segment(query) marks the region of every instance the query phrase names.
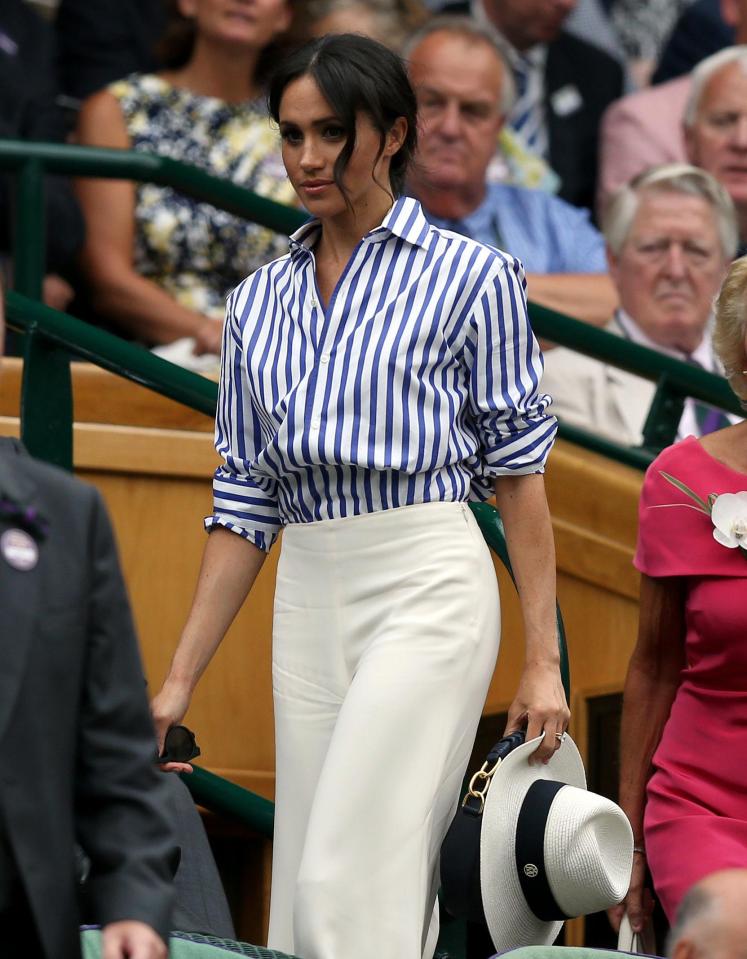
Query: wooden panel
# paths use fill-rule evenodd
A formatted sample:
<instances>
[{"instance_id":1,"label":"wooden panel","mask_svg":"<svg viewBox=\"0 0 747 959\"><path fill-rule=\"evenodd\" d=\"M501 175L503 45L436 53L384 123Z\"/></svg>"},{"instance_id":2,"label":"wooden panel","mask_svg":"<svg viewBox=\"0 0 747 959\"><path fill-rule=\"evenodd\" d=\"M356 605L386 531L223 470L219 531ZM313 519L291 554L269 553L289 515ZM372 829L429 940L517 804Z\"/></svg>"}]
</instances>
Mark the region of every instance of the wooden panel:
<instances>
[{"instance_id":1,"label":"wooden panel","mask_svg":"<svg viewBox=\"0 0 747 959\"><path fill-rule=\"evenodd\" d=\"M190 430L213 433L213 419L145 388L86 362L72 362L71 367L76 421ZM23 360L7 357L4 361L0 381L0 415L17 415Z\"/></svg>"},{"instance_id":2,"label":"wooden panel","mask_svg":"<svg viewBox=\"0 0 747 959\"><path fill-rule=\"evenodd\" d=\"M217 461L210 433L194 426L176 430L174 415L157 398L122 380L110 394L110 377L79 364L74 377L85 401L76 398L76 412L85 409L85 420L75 426L75 458L79 474L101 488L112 514L138 627L148 679L153 689L160 686L189 607L204 541L201 518L211 510L211 475ZM558 592L567 627L573 691L590 688L621 689L636 630L638 577L631 563L635 542L640 473L560 442L553 452L546 477L558 552ZM270 664L272 601L278 550L274 549L249 598L195 694L188 721L198 732L205 765L267 796L272 796L274 764ZM522 663L522 632L519 605L509 578L499 569L503 617L501 653L485 707L488 714L505 710L511 701ZM17 366L0 396L0 432L17 431L17 379ZM579 746L584 748L582 722ZM117 426L99 425L108 419Z\"/></svg>"}]
</instances>

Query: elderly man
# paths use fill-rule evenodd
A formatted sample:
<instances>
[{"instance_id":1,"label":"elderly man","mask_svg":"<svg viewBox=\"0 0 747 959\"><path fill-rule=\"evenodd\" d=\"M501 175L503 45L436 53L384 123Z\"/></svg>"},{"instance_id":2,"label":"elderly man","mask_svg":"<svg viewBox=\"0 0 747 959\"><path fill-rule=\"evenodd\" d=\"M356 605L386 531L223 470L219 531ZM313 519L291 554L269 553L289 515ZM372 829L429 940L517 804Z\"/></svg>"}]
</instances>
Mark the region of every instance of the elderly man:
<instances>
[{"instance_id":1,"label":"elderly man","mask_svg":"<svg viewBox=\"0 0 747 959\"><path fill-rule=\"evenodd\" d=\"M747 959L747 868L734 868L713 873L696 883L682 900L667 942L667 955L672 959Z\"/></svg>"},{"instance_id":2,"label":"elderly man","mask_svg":"<svg viewBox=\"0 0 747 959\"><path fill-rule=\"evenodd\" d=\"M603 110L623 94L624 80L622 66L603 51L563 30L563 23L576 5L576 0L473 0L446 4L444 12L453 13L470 11L476 20L497 30L512 69L518 95L508 117L508 124L519 133L530 148L547 159L561 181L559 195L575 205L591 207L594 200L598 158L598 130Z\"/></svg>"},{"instance_id":3,"label":"elderly man","mask_svg":"<svg viewBox=\"0 0 747 959\"><path fill-rule=\"evenodd\" d=\"M604 221L610 270L622 305L606 329L632 341L715 372L721 372L711 346L709 324L713 302L736 248L737 236L733 206L724 188L710 175L694 167L678 164L654 169L615 194ZM640 445L643 427L655 387L651 382L564 348L547 351L542 386L554 398L553 410L560 420L628 445ZM727 424L723 414L688 398L680 424L678 436L701 435Z\"/></svg>"},{"instance_id":4,"label":"elderly man","mask_svg":"<svg viewBox=\"0 0 747 959\"><path fill-rule=\"evenodd\" d=\"M691 162L712 174L727 190L735 206L740 240L740 253L744 252L747 242L747 44L723 50L704 61L693 71L690 97L685 110L684 121L686 149Z\"/></svg>"},{"instance_id":5,"label":"elderly man","mask_svg":"<svg viewBox=\"0 0 747 959\"><path fill-rule=\"evenodd\" d=\"M683 116L688 112L690 123L694 117L693 104L702 95L704 79L711 71L709 64L718 63L715 54L701 62L693 73L632 93L612 104L605 112L600 131L600 161L597 209L600 217L611 194L634 176L654 165L687 160L688 154ZM737 44L747 44L747 0L719 0L722 18L734 29ZM689 154L691 162L699 163Z\"/></svg>"},{"instance_id":6,"label":"elderly man","mask_svg":"<svg viewBox=\"0 0 747 959\"><path fill-rule=\"evenodd\" d=\"M491 33L466 18L446 17L432 20L414 36L408 48L411 75L419 102L420 128L419 152L408 188L419 198L430 221L511 253L522 261L528 273L528 295L532 300L595 323L606 322L617 300L606 270L603 238L589 221L588 214L545 192L501 184L486 184L486 174L513 93L511 75Z\"/></svg>"}]
</instances>

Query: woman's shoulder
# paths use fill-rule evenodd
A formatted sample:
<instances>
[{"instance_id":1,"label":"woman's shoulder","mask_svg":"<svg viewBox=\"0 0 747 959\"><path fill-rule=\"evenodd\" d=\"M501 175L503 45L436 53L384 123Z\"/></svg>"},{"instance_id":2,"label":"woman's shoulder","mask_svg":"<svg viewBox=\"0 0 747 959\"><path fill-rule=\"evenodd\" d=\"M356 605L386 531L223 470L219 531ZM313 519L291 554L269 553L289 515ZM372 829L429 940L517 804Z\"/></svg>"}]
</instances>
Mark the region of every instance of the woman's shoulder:
<instances>
[{"instance_id":1,"label":"woman's shoulder","mask_svg":"<svg viewBox=\"0 0 747 959\"><path fill-rule=\"evenodd\" d=\"M472 280L481 281L481 287L499 284L507 277L514 278L520 282L524 282L525 270L521 261L511 254L494 246L480 242L464 235L441 227L431 226L432 234L440 245L440 255L442 259L451 259L455 265L455 271Z\"/></svg>"},{"instance_id":2,"label":"woman's shoulder","mask_svg":"<svg viewBox=\"0 0 747 959\"><path fill-rule=\"evenodd\" d=\"M118 100L129 98L140 97L144 98L163 97L172 87L160 75L153 73L132 73L109 84L105 89Z\"/></svg>"},{"instance_id":3,"label":"woman's shoulder","mask_svg":"<svg viewBox=\"0 0 747 959\"><path fill-rule=\"evenodd\" d=\"M696 438L691 436L661 452L646 471L639 504L639 532L635 564L640 571L652 576L691 575L740 575L741 565L734 565L735 556L713 538L713 524L708 511L709 496L746 488L747 479L713 458Z\"/></svg>"},{"instance_id":4,"label":"woman's shoulder","mask_svg":"<svg viewBox=\"0 0 747 959\"><path fill-rule=\"evenodd\" d=\"M690 436L662 451L650 465L645 474L642 498L654 502L663 498L671 498L673 491L681 497L687 497L677 485L677 481L687 486L701 498L706 499L712 493L733 492L747 487L747 474L739 473L713 456L699 439Z\"/></svg>"}]
</instances>

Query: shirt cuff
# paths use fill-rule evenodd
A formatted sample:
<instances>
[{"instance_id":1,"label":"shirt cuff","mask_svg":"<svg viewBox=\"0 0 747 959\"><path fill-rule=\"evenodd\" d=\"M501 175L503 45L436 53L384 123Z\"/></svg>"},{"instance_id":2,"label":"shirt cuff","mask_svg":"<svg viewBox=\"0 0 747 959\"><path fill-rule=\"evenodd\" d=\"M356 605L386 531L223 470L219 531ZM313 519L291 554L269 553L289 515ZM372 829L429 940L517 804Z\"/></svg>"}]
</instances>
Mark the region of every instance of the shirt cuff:
<instances>
[{"instance_id":1,"label":"shirt cuff","mask_svg":"<svg viewBox=\"0 0 747 959\"><path fill-rule=\"evenodd\" d=\"M229 518L214 514L205 518L204 527L208 533L212 532L220 526L241 536L251 542L258 548L264 552L268 553L278 537L279 530L274 532L269 532L240 526Z\"/></svg>"},{"instance_id":2,"label":"shirt cuff","mask_svg":"<svg viewBox=\"0 0 747 959\"><path fill-rule=\"evenodd\" d=\"M503 475L524 475L544 472L545 464L557 434L557 422L554 416L546 416L539 421L517 432L501 436L496 444L482 451L482 475L488 477L495 477Z\"/></svg>"}]
</instances>

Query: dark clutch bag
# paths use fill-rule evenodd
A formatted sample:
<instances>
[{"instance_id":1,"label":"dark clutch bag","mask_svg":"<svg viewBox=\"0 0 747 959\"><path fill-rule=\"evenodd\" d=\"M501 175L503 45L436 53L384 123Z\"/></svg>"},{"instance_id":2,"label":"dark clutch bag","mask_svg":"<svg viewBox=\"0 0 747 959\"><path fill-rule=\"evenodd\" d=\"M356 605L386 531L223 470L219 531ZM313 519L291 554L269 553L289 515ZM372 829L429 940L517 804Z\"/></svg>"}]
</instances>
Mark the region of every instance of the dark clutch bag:
<instances>
[{"instance_id":1,"label":"dark clutch bag","mask_svg":"<svg viewBox=\"0 0 747 959\"><path fill-rule=\"evenodd\" d=\"M452 821L442 845L440 860L441 900L448 913L454 917L481 924L485 923L480 880L480 841L483 811L488 790L494 773L500 763L511 751L525 742L525 731L518 731L503 738L493 746L480 770L472 776L468 789Z\"/></svg>"}]
</instances>

